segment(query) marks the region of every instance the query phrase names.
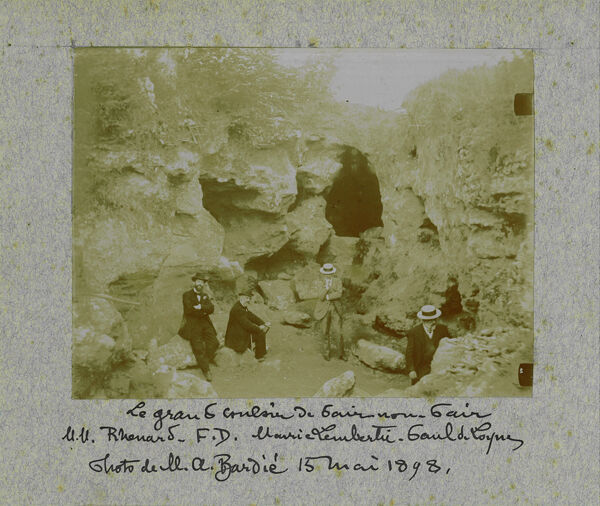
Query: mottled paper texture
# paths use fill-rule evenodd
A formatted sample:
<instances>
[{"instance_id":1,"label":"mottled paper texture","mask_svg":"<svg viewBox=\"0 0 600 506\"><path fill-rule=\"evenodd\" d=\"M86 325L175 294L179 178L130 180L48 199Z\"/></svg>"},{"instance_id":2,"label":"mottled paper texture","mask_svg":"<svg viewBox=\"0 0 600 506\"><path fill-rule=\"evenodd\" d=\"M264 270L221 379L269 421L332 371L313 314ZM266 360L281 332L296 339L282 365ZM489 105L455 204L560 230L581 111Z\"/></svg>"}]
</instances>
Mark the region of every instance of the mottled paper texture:
<instances>
[{"instance_id":1,"label":"mottled paper texture","mask_svg":"<svg viewBox=\"0 0 600 506\"><path fill-rule=\"evenodd\" d=\"M0 388L1 462L0 501L5 504L347 504L594 504L598 498L598 288L599 18L597 1L541 2L259 2L178 2L150 0L135 2L4 2L0 8L2 86L0 92L2 106L0 191L2 248L0 281L2 338ZM72 47L94 45L327 47L454 48L532 48L535 52L535 359L534 398L473 400L471 407L490 410L503 427L519 432L527 444L516 454L499 453L492 459L441 444L429 446L443 459L454 463L451 477L403 481L391 474L357 475L322 471L316 475L258 476L222 484L187 476L111 476L89 473L87 462L102 451L67 445L61 439L67 425L119 424L132 401L74 401L71 397L71 213ZM398 407L400 401L379 399L342 399L338 406L377 410ZM173 409L198 410L204 401L160 401ZM257 449L243 443L239 453L271 452L281 447L262 444ZM371 448L358 445L346 450L358 459L369 455ZM402 400L404 409L426 409L426 400ZM323 401L311 399L305 405L317 410ZM160 450L149 446L144 451L151 456ZM232 406L243 407L247 401L231 401ZM296 402L279 400L280 406Z\"/></svg>"}]
</instances>

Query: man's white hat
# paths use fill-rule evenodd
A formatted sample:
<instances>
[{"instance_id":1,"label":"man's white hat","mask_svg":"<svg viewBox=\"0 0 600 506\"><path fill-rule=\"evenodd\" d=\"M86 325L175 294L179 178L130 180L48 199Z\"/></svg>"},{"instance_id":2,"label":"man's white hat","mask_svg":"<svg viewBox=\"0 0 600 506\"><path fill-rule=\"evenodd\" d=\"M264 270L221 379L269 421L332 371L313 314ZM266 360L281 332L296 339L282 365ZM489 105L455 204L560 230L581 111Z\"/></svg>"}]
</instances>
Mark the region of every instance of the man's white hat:
<instances>
[{"instance_id":1,"label":"man's white hat","mask_svg":"<svg viewBox=\"0 0 600 506\"><path fill-rule=\"evenodd\" d=\"M442 314L441 311L432 305L424 305L418 313L417 316L422 320L430 320L438 318Z\"/></svg>"},{"instance_id":2,"label":"man's white hat","mask_svg":"<svg viewBox=\"0 0 600 506\"><path fill-rule=\"evenodd\" d=\"M336 268L330 263L325 263L320 269L320 273L327 275L333 274L336 272Z\"/></svg>"}]
</instances>

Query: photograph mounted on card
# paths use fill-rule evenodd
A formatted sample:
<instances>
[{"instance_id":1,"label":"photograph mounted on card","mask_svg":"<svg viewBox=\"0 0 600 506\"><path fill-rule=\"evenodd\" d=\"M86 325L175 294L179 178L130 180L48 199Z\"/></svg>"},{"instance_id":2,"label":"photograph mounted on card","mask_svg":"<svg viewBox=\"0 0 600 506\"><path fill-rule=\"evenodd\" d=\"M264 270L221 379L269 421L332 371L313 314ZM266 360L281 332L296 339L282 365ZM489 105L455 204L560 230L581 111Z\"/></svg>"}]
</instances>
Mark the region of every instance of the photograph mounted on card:
<instances>
[{"instance_id":1,"label":"photograph mounted on card","mask_svg":"<svg viewBox=\"0 0 600 506\"><path fill-rule=\"evenodd\" d=\"M77 399L146 398L367 397L511 397L532 395L531 381L524 381L521 365L533 363L533 199L534 165L533 60L531 51L172 48L83 48L75 50L73 160L73 309L72 396Z\"/></svg>"}]
</instances>

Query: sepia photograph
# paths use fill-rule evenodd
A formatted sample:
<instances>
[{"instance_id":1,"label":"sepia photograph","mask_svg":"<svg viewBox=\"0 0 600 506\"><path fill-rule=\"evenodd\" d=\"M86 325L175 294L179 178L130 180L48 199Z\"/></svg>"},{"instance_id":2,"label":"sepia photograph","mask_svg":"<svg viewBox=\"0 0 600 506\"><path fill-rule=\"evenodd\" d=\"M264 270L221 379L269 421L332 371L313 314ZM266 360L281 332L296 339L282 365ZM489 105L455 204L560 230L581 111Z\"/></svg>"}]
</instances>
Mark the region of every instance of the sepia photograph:
<instances>
[{"instance_id":1,"label":"sepia photograph","mask_svg":"<svg viewBox=\"0 0 600 506\"><path fill-rule=\"evenodd\" d=\"M448 50L193 48L87 48L74 49L72 238L73 280L72 398L78 399L373 397L531 397L534 338L533 314L534 224L534 80L532 51L488 49Z\"/></svg>"}]
</instances>

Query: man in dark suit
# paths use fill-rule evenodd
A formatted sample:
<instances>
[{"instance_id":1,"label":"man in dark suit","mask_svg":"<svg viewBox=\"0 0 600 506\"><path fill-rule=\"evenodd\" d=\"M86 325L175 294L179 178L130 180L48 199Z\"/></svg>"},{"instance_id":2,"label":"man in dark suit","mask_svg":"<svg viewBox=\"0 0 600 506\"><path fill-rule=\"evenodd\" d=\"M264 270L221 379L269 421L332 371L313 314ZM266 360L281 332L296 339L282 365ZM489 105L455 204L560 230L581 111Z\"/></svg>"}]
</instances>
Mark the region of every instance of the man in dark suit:
<instances>
[{"instance_id":1,"label":"man in dark suit","mask_svg":"<svg viewBox=\"0 0 600 506\"><path fill-rule=\"evenodd\" d=\"M197 274L192 277L195 287L183 294L183 317L178 334L190 342L195 358L207 381L212 381L212 376L210 371L209 362L213 360L219 345L216 331L209 315L214 312L214 306L208 294L209 290L208 283L204 276Z\"/></svg>"},{"instance_id":2,"label":"man in dark suit","mask_svg":"<svg viewBox=\"0 0 600 506\"><path fill-rule=\"evenodd\" d=\"M406 352L406 362L411 380L411 384L415 384L424 376L430 373L431 369L431 362L437 348L441 339L445 337L450 337L448 329L445 325L437 324L436 320L441 314L440 310L431 305L426 305L421 308L417 315L422 321L422 323L408 331L407 337L408 341Z\"/></svg>"},{"instance_id":3,"label":"man in dark suit","mask_svg":"<svg viewBox=\"0 0 600 506\"><path fill-rule=\"evenodd\" d=\"M255 359L262 360L266 353L266 333L270 325L253 313L247 307L250 301L251 295L251 290L245 289L239 293L239 299L232 307L230 313L225 338L225 345L239 353L243 353L247 349L251 349L252 342L254 342L255 348Z\"/></svg>"}]
</instances>

